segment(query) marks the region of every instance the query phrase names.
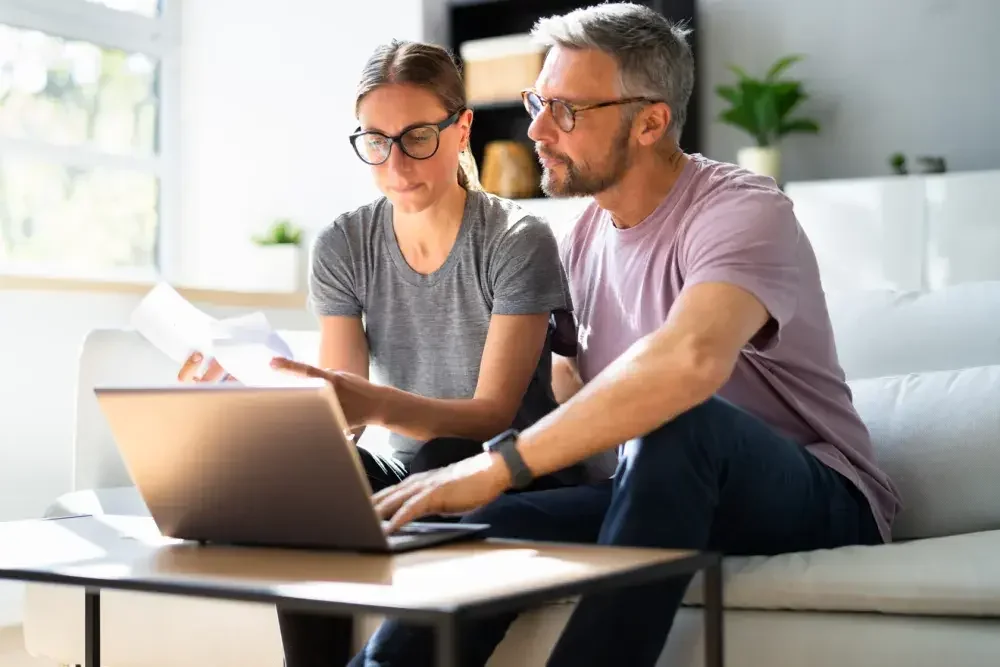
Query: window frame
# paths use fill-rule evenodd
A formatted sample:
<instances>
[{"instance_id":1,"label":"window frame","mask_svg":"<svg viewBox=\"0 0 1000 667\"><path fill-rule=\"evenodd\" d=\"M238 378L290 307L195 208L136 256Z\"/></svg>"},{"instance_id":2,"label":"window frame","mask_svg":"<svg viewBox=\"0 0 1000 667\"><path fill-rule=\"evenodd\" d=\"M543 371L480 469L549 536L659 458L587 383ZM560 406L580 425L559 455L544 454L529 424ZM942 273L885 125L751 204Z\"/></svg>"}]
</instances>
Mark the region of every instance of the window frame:
<instances>
[{"instance_id":1,"label":"window frame","mask_svg":"<svg viewBox=\"0 0 1000 667\"><path fill-rule=\"evenodd\" d=\"M37 267L42 274L63 277L140 280L177 279L181 265L179 256L180 168L180 0L160 0L160 16L150 17L113 9L83 0L0 0L0 23L22 29L35 30L61 38L90 42L100 47L143 53L159 63L159 106L157 117L158 152L151 156L116 155L103 152L91 146L60 146L36 140L0 136L0 153L46 160L54 163L88 168L97 167L122 168L156 176L159 180L158 223L153 265L144 270L106 269L96 275L62 271L48 264ZM21 267L12 269L0 262L0 274L24 273Z\"/></svg>"}]
</instances>

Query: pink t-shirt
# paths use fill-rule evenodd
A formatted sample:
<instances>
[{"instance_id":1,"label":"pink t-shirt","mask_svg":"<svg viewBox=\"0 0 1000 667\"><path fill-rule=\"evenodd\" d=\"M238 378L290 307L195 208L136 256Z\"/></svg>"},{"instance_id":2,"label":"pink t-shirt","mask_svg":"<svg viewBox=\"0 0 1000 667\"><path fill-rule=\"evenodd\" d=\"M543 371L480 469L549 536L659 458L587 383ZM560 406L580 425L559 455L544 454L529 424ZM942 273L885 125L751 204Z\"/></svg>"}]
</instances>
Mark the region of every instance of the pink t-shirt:
<instances>
[{"instance_id":1,"label":"pink t-shirt","mask_svg":"<svg viewBox=\"0 0 1000 667\"><path fill-rule=\"evenodd\" d=\"M681 290L702 282L728 282L753 293L768 310L773 321L741 353L732 376L717 394L758 417L802 445L820 460L856 484L871 504L882 538L889 541L891 524L901 502L891 480L877 467L869 433L852 405L852 396L839 363L814 251L794 215L792 202L769 180L730 165L694 155L663 202L641 223L630 229L616 229L608 213L592 202L566 237L562 255L569 279L578 328L578 363L583 380L588 382L636 341L660 327Z\"/></svg>"}]
</instances>

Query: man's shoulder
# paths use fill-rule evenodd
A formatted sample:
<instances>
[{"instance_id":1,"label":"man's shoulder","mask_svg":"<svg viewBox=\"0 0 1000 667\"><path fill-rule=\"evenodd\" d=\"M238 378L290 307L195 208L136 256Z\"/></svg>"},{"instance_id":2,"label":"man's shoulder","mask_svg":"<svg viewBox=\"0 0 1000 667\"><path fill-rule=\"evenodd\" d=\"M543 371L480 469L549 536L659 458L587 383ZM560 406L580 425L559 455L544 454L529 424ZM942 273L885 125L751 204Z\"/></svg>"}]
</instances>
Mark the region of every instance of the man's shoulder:
<instances>
[{"instance_id":1,"label":"man's shoulder","mask_svg":"<svg viewBox=\"0 0 1000 667\"><path fill-rule=\"evenodd\" d=\"M686 221L682 226L687 231L700 228L712 228L713 233L724 234L728 231L751 230L763 236L776 233L796 231L798 226L791 200L777 185L773 179L753 173L736 165L711 160L696 155L697 183L688 206Z\"/></svg>"},{"instance_id":2,"label":"man's shoulder","mask_svg":"<svg viewBox=\"0 0 1000 667\"><path fill-rule=\"evenodd\" d=\"M719 206L743 206L762 207L766 206L783 207L790 205L791 201L772 178L760 175L734 164L712 160L698 155L690 157L695 163L697 185L693 205L697 210Z\"/></svg>"}]
</instances>

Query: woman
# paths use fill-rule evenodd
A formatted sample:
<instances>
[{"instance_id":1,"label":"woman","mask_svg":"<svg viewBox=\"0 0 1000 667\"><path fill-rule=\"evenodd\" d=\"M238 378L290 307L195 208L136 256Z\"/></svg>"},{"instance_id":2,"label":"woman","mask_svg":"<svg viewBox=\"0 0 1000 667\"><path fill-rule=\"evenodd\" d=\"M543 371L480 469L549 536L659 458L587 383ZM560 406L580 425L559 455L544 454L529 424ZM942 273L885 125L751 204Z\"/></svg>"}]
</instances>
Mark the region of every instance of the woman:
<instances>
[{"instance_id":1,"label":"woman","mask_svg":"<svg viewBox=\"0 0 1000 667\"><path fill-rule=\"evenodd\" d=\"M378 48L365 65L357 92L356 113L360 126L349 138L357 157L368 165L383 197L339 217L320 233L314 247L309 303L321 322L320 366L327 369L357 439L367 425L387 428L392 456L357 448L374 491L399 483L408 473L440 467L482 452L482 443L510 427L523 429L556 407L551 387L550 319L570 311L570 299L551 228L509 201L482 192L469 146L472 111L467 108L460 72L446 49L430 44L396 41ZM579 467L536 480L535 489L580 482L583 469ZM201 358L193 357L180 373L182 379L216 380L224 373L215 363L200 378L193 378ZM315 371L299 364L276 359L277 367L306 375ZM381 382L369 382L369 367Z\"/></svg>"}]
</instances>

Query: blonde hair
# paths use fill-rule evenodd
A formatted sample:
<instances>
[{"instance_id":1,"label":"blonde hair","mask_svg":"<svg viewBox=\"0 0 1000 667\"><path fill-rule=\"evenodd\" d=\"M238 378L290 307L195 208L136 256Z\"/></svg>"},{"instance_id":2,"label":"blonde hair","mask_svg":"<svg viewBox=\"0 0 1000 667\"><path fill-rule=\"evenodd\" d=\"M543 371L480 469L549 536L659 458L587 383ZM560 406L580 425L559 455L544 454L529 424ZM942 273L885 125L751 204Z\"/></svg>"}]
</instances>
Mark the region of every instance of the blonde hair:
<instances>
[{"instance_id":1,"label":"blonde hair","mask_svg":"<svg viewBox=\"0 0 1000 667\"><path fill-rule=\"evenodd\" d=\"M389 43L377 47L365 65L357 88L356 113L363 98L374 89L382 85L393 83L402 83L420 86L436 95L449 116L467 108L467 101L461 72L450 52L442 47L429 43L393 40ZM459 155L458 183L467 190L481 190L478 168L470 149L467 145Z\"/></svg>"}]
</instances>

